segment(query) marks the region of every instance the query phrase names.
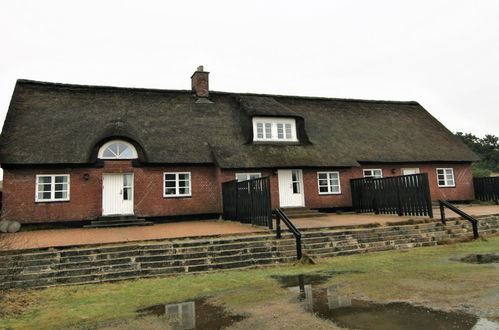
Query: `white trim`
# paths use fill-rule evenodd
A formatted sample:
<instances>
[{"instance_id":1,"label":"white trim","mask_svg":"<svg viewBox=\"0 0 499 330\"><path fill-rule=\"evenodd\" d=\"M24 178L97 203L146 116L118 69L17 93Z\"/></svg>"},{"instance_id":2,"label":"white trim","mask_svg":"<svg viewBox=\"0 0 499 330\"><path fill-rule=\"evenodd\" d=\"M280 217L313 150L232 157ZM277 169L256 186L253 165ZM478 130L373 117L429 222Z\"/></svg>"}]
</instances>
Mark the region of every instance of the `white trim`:
<instances>
[{"instance_id":1,"label":"white trim","mask_svg":"<svg viewBox=\"0 0 499 330\"><path fill-rule=\"evenodd\" d=\"M35 191L35 202L52 202L69 201L70 199L70 175L68 174L38 174L37 176L36 174ZM39 199L38 197L39 189L38 191L39 185L39 178L42 177L51 177L51 184L50 182L51 188L50 192L51 194L51 198L49 199ZM67 179L67 197L65 198L55 198L55 177L66 177Z\"/></svg>"},{"instance_id":2,"label":"white trim","mask_svg":"<svg viewBox=\"0 0 499 330\"><path fill-rule=\"evenodd\" d=\"M163 198L184 197L191 197L192 195L192 177L191 172L164 172L163 175ZM166 184L165 186L166 179L166 175L175 175L175 189L176 193L174 194L166 194ZM179 191L180 188L179 183L179 175L181 175L182 174L187 174L188 176L188 185L189 193L187 194L180 194ZM181 180L184 181L186 180ZM186 187L181 187L184 188Z\"/></svg>"},{"instance_id":3,"label":"white trim","mask_svg":"<svg viewBox=\"0 0 499 330\"><path fill-rule=\"evenodd\" d=\"M404 171L414 171L416 175L417 174L419 174L420 173L420 169L418 168L402 168L401 170L401 174L404 175L411 175L409 174L405 174Z\"/></svg>"},{"instance_id":4,"label":"white trim","mask_svg":"<svg viewBox=\"0 0 499 330\"><path fill-rule=\"evenodd\" d=\"M383 173L382 169L378 168L374 169L363 169L363 177L366 178L366 173L364 172L369 171L371 171L373 174L372 176L367 176L367 178L383 178ZM374 171L380 171L381 175L382 176L375 176L374 173Z\"/></svg>"},{"instance_id":5,"label":"white trim","mask_svg":"<svg viewBox=\"0 0 499 330\"><path fill-rule=\"evenodd\" d=\"M102 145L99 150L98 154L98 158L101 159L109 159L113 160L128 159L137 159L138 157L137 152L134 146L130 143L126 141L122 140L111 140ZM126 145L132 152L132 157L104 157L103 155L105 150L113 143L120 143Z\"/></svg>"},{"instance_id":6,"label":"white trim","mask_svg":"<svg viewBox=\"0 0 499 330\"><path fill-rule=\"evenodd\" d=\"M296 124L296 120L293 118L269 117L252 117L253 129L253 141L262 141L285 142L297 142ZM265 124L270 124L271 128L270 137L267 136L267 133L265 128ZM258 137L258 132L257 125L262 123L262 137ZM290 137L286 132L286 125L290 125ZM280 129L280 134L282 134L282 138L278 137L279 133L278 129L278 125L283 125Z\"/></svg>"},{"instance_id":7,"label":"white trim","mask_svg":"<svg viewBox=\"0 0 499 330\"><path fill-rule=\"evenodd\" d=\"M454 175L453 168L436 168L437 182L438 187L456 187L455 177ZM440 185L439 173L438 172L439 170L443 170L444 181L444 185ZM448 184L447 175L447 170L451 170L450 171L452 175L452 180L453 184Z\"/></svg>"},{"instance_id":8,"label":"white trim","mask_svg":"<svg viewBox=\"0 0 499 330\"><path fill-rule=\"evenodd\" d=\"M317 172L317 179L318 191L319 195L336 195L341 194L341 184L340 175L339 171L320 171L322 172ZM326 174L327 176L327 187L328 191L326 192L321 192L320 189L321 188L319 176L321 174ZM338 192L331 191L332 186L330 185L331 175L332 174L336 174L338 182Z\"/></svg>"},{"instance_id":9,"label":"white trim","mask_svg":"<svg viewBox=\"0 0 499 330\"><path fill-rule=\"evenodd\" d=\"M249 180L250 178L250 176L258 176L258 178L261 178L261 173L257 172L248 173L244 172L239 172L241 173L235 173L235 180L237 180L237 176L240 175L240 176L244 175L248 178L245 180L241 180L244 181Z\"/></svg>"}]
</instances>

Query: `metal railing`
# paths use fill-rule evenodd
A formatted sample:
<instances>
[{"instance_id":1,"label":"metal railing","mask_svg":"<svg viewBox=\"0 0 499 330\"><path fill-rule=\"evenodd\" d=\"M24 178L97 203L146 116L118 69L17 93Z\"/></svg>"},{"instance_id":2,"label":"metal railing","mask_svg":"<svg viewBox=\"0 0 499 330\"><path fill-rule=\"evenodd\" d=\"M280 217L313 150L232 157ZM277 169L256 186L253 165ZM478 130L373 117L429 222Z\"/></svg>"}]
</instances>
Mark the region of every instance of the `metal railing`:
<instances>
[{"instance_id":1,"label":"metal railing","mask_svg":"<svg viewBox=\"0 0 499 330\"><path fill-rule=\"evenodd\" d=\"M478 221L474 218L456 207L448 202L444 200L439 200L440 212L441 216L441 220L443 224L446 224L445 213L444 207L445 208L446 207L471 222L473 231L473 236L475 240L479 237L478 230Z\"/></svg>"},{"instance_id":2,"label":"metal railing","mask_svg":"<svg viewBox=\"0 0 499 330\"><path fill-rule=\"evenodd\" d=\"M279 239L282 237L281 232L281 228L280 221L282 220L284 223L293 234L296 240L296 246L297 258L299 261L302 257L302 247L301 240L302 234L290 220L286 215L281 208L277 208L275 209L276 221L276 238Z\"/></svg>"}]
</instances>

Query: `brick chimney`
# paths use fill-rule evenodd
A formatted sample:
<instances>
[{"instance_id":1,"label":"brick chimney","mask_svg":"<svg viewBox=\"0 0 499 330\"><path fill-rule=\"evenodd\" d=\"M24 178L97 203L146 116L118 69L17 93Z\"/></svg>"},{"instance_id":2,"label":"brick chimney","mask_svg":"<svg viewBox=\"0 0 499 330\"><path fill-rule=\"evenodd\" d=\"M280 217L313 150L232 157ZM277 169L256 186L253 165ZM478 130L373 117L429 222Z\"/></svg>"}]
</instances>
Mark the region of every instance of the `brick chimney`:
<instances>
[{"instance_id":1,"label":"brick chimney","mask_svg":"<svg viewBox=\"0 0 499 330\"><path fill-rule=\"evenodd\" d=\"M209 77L209 72L205 72L203 66L198 66L197 70L195 71L191 77L191 86L193 91L195 91L197 97L204 98L208 98L209 96L209 82L208 75Z\"/></svg>"}]
</instances>

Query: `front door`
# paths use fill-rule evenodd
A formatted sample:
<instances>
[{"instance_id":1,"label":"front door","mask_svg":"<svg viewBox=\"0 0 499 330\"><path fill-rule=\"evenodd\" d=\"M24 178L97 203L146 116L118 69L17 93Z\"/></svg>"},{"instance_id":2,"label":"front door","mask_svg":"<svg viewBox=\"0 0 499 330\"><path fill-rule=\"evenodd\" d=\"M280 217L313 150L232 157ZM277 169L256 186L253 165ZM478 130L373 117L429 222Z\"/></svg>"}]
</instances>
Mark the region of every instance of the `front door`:
<instances>
[{"instance_id":1,"label":"front door","mask_svg":"<svg viewBox=\"0 0 499 330\"><path fill-rule=\"evenodd\" d=\"M102 205L103 211L103 215L133 215L133 174L128 173L126 174L103 174L103 201Z\"/></svg>"},{"instance_id":2,"label":"front door","mask_svg":"<svg viewBox=\"0 0 499 330\"><path fill-rule=\"evenodd\" d=\"M292 170L278 170L279 196L280 203L280 207L304 207L303 179L302 170L298 169L294 169Z\"/></svg>"}]
</instances>

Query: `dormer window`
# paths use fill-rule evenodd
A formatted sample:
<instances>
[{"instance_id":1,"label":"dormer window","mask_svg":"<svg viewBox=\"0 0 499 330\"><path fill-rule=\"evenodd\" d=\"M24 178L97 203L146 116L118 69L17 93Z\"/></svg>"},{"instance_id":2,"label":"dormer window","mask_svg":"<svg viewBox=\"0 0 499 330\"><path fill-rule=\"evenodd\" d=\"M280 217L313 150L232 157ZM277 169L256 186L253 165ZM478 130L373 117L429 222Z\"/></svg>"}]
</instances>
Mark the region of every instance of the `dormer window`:
<instances>
[{"instance_id":1,"label":"dormer window","mask_svg":"<svg viewBox=\"0 0 499 330\"><path fill-rule=\"evenodd\" d=\"M125 141L119 140L113 140L104 144L100 149L98 154L98 158L103 159L134 159L138 158L137 153L133 145Z\"/></svg>"},{"instance_id":2,"label":"dormer window","mask_svg":"<svg viewBox=\"0 0 499 330\"><path fill-rule=\"evenodd\" d=\"M294 142L298 141L296 131L296 123L294 118L265 117L253 117L253 127L254 141L289 141Z\"/></svg>"}]
</instances>

